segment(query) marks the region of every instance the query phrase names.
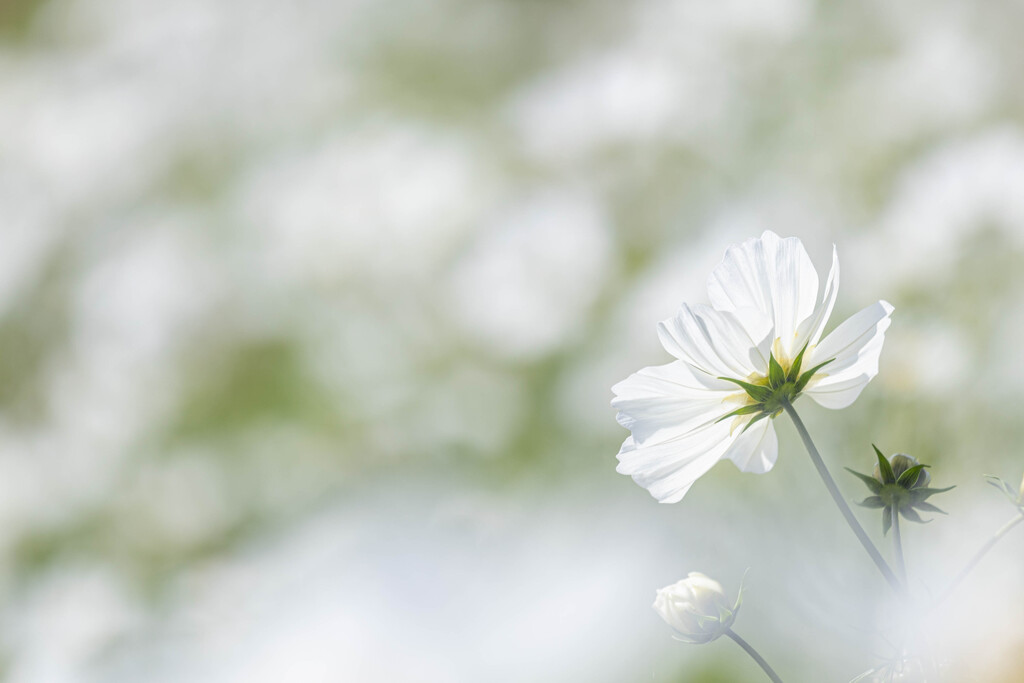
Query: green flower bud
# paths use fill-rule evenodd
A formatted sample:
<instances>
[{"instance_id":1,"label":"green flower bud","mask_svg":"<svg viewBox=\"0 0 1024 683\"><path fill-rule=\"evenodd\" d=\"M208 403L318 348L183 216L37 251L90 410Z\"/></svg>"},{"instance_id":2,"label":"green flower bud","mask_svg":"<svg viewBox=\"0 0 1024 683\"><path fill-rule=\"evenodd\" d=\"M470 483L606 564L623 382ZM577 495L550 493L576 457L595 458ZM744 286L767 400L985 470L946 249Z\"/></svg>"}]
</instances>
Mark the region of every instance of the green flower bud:
<instances>
[{"instance_id":1,"label":"green flower bud","mask_svg":"<svg viewBox=\"0 0 1024 683\"><path fill-rule=\"evenodd\" d=\"M946 514L943 510L928 502L927 498L937 493L948 491L954 487L939 489L928 488L931 478L926 465L919 463L917 459L907 454L895 454L887 459L878 448L874 447L877 462L871 476L846 468L850 472L859 478L873 494L859 504L865 508L882 509L883 533L887 533L892 523L892 515L896 512L904 518L914 522L925 523L917 512L922 511Z\"/></svg>"},{"instance_id":2,"label":"green flower bud","mask_svg":"<svg viewBox=\"0 0 1024 683\"><path fill-rule=\"evenodd\" d=\"M921 464L915 457L905 454L893 454L888 460L894 477L899 481L900 477L908 470ZM930 482L931 478L926 469L920 469L917 477L912 482L900 483L901 487L908 489L926 487ZM876 480L883 484L887 483L884 479L880 469L880 465L876 464L873 471L873 475Z\"/></svg>"}]
</instances>

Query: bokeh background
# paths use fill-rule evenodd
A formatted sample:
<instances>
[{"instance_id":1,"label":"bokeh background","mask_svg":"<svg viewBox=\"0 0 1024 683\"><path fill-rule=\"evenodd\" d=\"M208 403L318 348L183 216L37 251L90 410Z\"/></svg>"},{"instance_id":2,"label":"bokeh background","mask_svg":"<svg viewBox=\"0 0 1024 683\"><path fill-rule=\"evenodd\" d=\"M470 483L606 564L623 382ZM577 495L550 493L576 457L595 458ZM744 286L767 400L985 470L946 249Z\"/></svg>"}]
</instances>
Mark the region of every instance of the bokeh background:
<instances>
[{"instance_id":1,"label":"bokeh background","mask_svg":"<svg viewBox=\"0 0 1024 683\"><path fill-rule=\"evenodd\" d=\"M1024 352L1024 5L961 1L661 0L3 0L0 4L0 679L14 683L758 681L761 673L729 641L694 648L675 642L650 607L655 589L700 569L735 591L749 568L738 629L791 681L845 681L887 658L898 635L885 587L828 499L790 426L780 419L781 456L773 473L754 477L720 464L677 505L662 506L614 468L624 431L615 423L609 386L643 366L667 362L654 328L683 301L705 301L704 280L728 245L769 229L803 238L824 280L834 242L844 270L834 322L882 297L897 306L877 377L851 409L836 413L805 403L802 412L848 498L867 495L841 467L871 468L871 442L932 464L935 485L959 485L936 501L951 515L905 531L909 566L919 595L935 594L1014 509L981 479L985 472L1020 481ZM1008 536L929 622L951 681L1019 681L1024 641L1024 528ZM859 510L863 523L883 546L877 513Z\"/></svg>"}]
</instances>

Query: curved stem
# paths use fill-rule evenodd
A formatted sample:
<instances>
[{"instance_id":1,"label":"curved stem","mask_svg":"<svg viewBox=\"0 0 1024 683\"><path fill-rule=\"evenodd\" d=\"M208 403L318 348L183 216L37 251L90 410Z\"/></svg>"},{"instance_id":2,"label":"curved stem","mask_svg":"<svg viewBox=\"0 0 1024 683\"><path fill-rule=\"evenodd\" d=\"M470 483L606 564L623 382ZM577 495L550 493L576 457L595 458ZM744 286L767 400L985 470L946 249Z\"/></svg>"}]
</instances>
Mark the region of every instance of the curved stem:
<instances>
[{"instance_id":1,"label":"curved stem","mask_svg":"<svg viewBox=\"0 0 1024 683\"><path fill-rule=\"evenodd\" d=\"M959 585L989 551L994 547L997 542L1013 528L1024 520L1024 509L1017 516L1007 522L997 531L993 535L977 552L935 602L935 607L945 600Z\"/></svg>"},{"instance_id":2,"label":"curved stem","mask_svg":"<svg viewBox=\"0 0 1024 683\"><path fill-rule=\"evenodd\" d=\"M891 507L893 540L893 549L896 567L899 577L905 586L907 582L905 563L902 545L898 506L894 504Z\"/></svg>"},{"instance_id":3,"label":"curved stem","mask_svg":"<svg viewBox=\"0 0 1024 683\"><path fill-rule=\"evenodd\" d=\"M900 595L904 595L904 588L855 517L836 485L802 421L789 401L784 401L782 405L792 420L822 480L847 523L890 586Z\"/></svg>"},{"instance_id":4,"label":"curved stem","mask_svg":"<svg viewBox=\"0 0 1024 683\"><path fill-rule=\"evenodd\" d=\"M735 642L758 664L773 683L782 683L782 680L776 673L762 656L748 643L733 631L729 629L724 633Z\"/></svg>"}]
</instances>

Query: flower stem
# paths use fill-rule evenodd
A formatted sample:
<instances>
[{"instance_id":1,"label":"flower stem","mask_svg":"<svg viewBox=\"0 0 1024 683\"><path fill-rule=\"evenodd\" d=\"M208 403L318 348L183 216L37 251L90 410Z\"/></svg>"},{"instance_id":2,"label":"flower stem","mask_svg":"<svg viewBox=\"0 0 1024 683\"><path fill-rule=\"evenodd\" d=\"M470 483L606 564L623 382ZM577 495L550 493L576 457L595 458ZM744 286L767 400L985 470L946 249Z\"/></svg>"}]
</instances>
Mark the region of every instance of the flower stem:
<instances>
[{"instance_id":1,"label":"flower stem","mask_svg":"<svg viewBox=\"0 0 1024 683\"><path fill-rule=\"evenodd\" d=\"M1024 509L1019 514L1006 523L982 546L935 602L933 606L937 606L947 598L959 585L981 560L995 545L999 540L1018 524L1024 521Z\"/></svg>"},{"instance_id":2,"label":"flower stem","mask_svg":"<svg viewBox=\"0 0 1024 683\"><path fill-rule=\"evenodd\" d=\"M897 573L904 586L906 586L907 580L906 570L901 538L901 534L899 518L899 512L898 505L891 505L893 540L893 549Z\"/></svg>"},{"instance_id":3,"label":"flower stem","mask_svg":"<svg viewBox=\"0 0 1024 683\"><path fill-rule=\"evenodd\" d=\"M822 480L847 523L890 586L900 595L904 595L904 588L855 517L844 499L821 457L801 419L789 401L783 401L783 407L791 418Z\"/></svg>"},{"instance_id":4,"label":"flower stem","mask_svg":"<svg viewBox=\"0 0 1024 683\"><path fill-rule=\"evenodd\" d=\"M776 673L762 656L748 643L733 631L728 628L724 633L740 646L762 669L773 683L782 683L782 679Z\"/></svg>"}]
</instances>

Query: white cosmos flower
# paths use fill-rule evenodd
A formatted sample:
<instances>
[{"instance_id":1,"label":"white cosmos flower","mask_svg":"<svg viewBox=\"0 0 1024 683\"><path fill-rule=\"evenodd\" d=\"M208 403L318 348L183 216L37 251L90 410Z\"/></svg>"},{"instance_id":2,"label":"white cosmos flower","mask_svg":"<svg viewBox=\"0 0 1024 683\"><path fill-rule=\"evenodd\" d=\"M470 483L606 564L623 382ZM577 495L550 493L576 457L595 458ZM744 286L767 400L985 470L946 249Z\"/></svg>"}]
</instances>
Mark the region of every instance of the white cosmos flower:
<instances>
[{"instance_id":1,"label":"white cosmos flower","mask_svg":"<svg viewBox=\"0 0 1024 683\"><path fill-rule=\"evenodd\" d=\"M820 299L817 274L799 238L783 239L770 231L729 249L707 282L711 306L682 304L676 316L660 323L657 330L663 347L678 360L666 365L644 368L613 387L618 422L631 431L618 454L618 472L629 475L662 503L678 502L700 476L721 460L730 459L741 471L759 473L769 472L777 459L777 440L772 420L781 410L780 397L792 401L804 393L826 408L837 409L849 406L878 371L878 361L893 307L882 300L853 315L822 339L824 328L833 308L839 283L839 264L834 247L831 271ZM760 401L735 382L751 384Z\"/></svg>"}]
</instances>

